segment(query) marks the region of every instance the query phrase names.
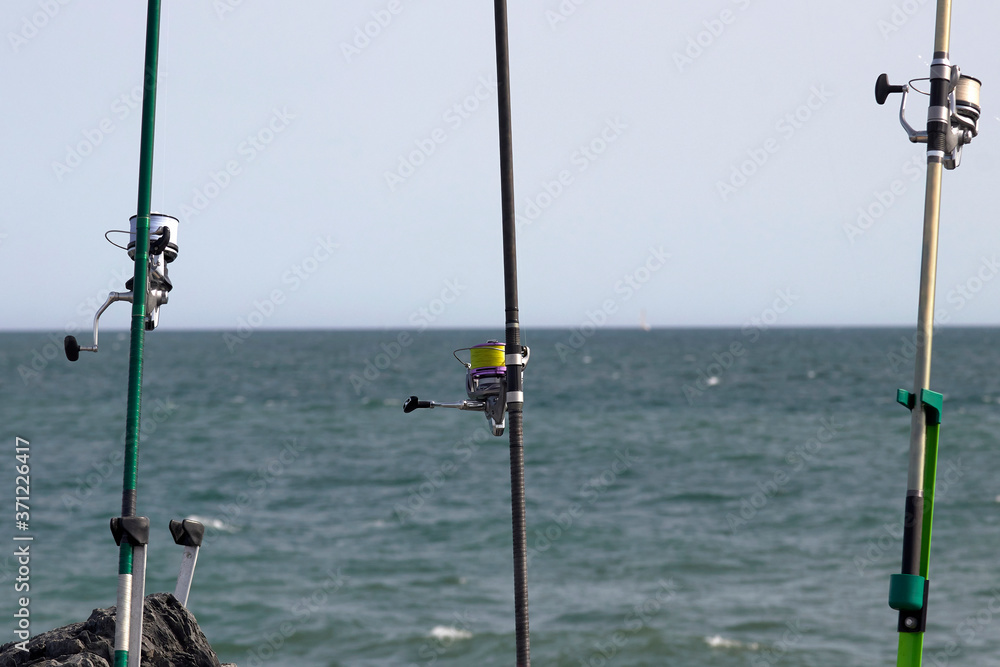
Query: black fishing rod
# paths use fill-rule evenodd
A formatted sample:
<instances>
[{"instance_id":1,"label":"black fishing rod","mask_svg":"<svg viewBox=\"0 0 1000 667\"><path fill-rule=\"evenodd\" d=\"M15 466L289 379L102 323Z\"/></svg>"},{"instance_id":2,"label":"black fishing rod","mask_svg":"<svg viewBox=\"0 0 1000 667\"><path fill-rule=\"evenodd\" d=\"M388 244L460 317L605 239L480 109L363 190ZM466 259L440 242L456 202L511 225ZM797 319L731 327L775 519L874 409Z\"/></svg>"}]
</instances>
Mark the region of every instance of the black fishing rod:
<instances>
[{"instance_id":1,"label":"black fishing rod","mask_svg":"<svg viewBox=\"0 0 1000 667\"><path fill-rule=\"evenodd\" d=\"M916 356L912 391L898 389L897 400L912 411L907 493L905 501L901 574L891 575L888 605L899 613L897 627L899 634L897 667L919 667L922 662L923 643L927 620L929 584L929 563L940 427L943 396L929 389L934 318L938 238L943 170L957 168L961 162L962 148L978 134L980 81L964 75L950 60L951 0L937 0L934 50L929 79L929 103L926 131L918 131L907 122L905 114L910 85L890 85L886 73L877 78L875 93L878 104L882 105L890 94L902 93L899 119L912 143L927 143L927 167L917 330L915 338Z\"/></svg>"},{"instance_id":2,"label":"black fishing rod","mask_svg":"<svg viewBox=\"0 0 1000 667\"><path fill-rule=\"evenodd\" d=\"M495 0L495 19L497 66L503 245L505 294L507 390L506 398L510 424L509 438L512 503L512 522L517 663L518 667L530 665L529 613L527 577L526 530L524 481L523 430L523 406L524 402L522 369L524 365L520 335L517 277L512 133L507 16L506 0Z\"/></svg>"},{"instance_id":3,"label":"black fishing rod","mask_svg":"<svg viewBox=\"0 0 1000 667\"><path fill-rule=\"evenodd\" d=\"M505 296L505 343L492 340L484 344L455 351L455 357L467 368L466 387L469 400L450 403L423 401L412 395L404 404L404 413L419 409L448 408L485 413L493 435L503 435L509 415L509 435L516 642L518 667L529 667L530 661L523 439L523 371L531 353L521 343L518 302L510 83L506 0L495 0L495 29L498 95L503 257ZM468 363L457 356L460 351L469 351Z\"/></svg>"}]
</instances>

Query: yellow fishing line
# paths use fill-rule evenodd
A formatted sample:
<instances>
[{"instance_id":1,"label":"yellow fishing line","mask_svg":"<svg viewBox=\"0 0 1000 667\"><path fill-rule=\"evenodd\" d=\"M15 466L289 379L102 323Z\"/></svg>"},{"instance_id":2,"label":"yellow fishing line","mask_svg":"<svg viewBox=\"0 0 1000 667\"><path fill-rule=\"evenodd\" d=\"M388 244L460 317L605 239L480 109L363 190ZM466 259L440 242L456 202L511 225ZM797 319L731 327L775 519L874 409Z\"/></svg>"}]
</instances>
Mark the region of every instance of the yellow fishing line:
<instances>
[{"instance_id":1,"label":"yellow fishing line","mask_svg":"<svg viewBox=\"0 0 1000 667\"><path fill-rule=\"evenodd\" d=\"M505 366L505 347L502 343L497 345L487 345L477 346L470 349L470 362L473 369L489 367Z\"/></svg>"}]
</instances>

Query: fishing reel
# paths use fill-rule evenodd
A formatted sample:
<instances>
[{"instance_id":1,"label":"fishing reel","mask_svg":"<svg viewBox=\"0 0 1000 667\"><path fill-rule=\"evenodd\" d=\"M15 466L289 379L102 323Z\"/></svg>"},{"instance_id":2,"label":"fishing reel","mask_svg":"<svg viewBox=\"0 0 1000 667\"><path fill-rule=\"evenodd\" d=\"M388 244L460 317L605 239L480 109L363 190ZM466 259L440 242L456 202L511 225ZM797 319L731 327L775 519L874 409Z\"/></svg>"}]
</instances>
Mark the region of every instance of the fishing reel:
<instances>
[{"instance_id":1,"label":"fishing reel","mask_svg":"<svg viewBox=\"0 0 1000 667\"><path fill-rule=\"evenodd\" d=\"M898 118L912 143L928 143L928 134L927 130L919 131L910 125L905 116L907 97L911 90L928 95L912 85L914 81L925 80L943 82L947 87L947 107L932 106L928 110L928 122L938 121L949 125L945 135L942 163L946 169L952 170L960 166L963 146L970 143L978 134L978 124L981 113L980 102L981 83L978 79L962 74L959 67L951 65L947 59L934 60L930 79L914 79L905 85L890 85L887 74L881 74L876 81L875 96L878 104L883 105L890 94L903 93Z\"/></svg>"},{"instance_id":2,"label":"fishing reel","mask_svg":"<svg viewBox=\"0 0 1000 667\"><path fill-rule=\"evenodd\" d=\"M168 276L168 264L174 261L178 255L177 236L178 220L171 216L155 213L149 215L150 225L147 279L145 294L146 312L144 325L147 332L155 329L158 324L159 307L168 302L168 294L173 288ZM68 361L78 361L80 351L98 352L98 330L100 317L111 304L120 301L133 302L135 298L133 280L131 277L125 284L126 292L111 292L105 302L95 314L93 324L93 346L81 346L73 335L66 336L63 344ZM130 240L127 246L120 246L109 239L107 235L116 230L108 231L105 236L112 245L126 250L130 259L135 260L137 216L131 216L130 221Z\"/></svg>"},{"instance_id":3,"label":"fishing reel","mask_svg":"<svg viewBox=\"0 0 1000 667\"><path fill-rule=\"evenodd\" d=\"M490 339L487 343L469 348L462 348L454 351L453 355L466 369L466 388L469 400L452 403L444 403L419 400L417 396L411 396L404 402L403 411L409 413L417 409L450 408L468 411L484 412L493 435L500 436L504 433L507 404L507 368L505 358L505 344ZM526 347L522 347L522 372L528 361L531 351ZM469 351L469 362L463 361L458 352Z\"/></svg>"}]
</instances>

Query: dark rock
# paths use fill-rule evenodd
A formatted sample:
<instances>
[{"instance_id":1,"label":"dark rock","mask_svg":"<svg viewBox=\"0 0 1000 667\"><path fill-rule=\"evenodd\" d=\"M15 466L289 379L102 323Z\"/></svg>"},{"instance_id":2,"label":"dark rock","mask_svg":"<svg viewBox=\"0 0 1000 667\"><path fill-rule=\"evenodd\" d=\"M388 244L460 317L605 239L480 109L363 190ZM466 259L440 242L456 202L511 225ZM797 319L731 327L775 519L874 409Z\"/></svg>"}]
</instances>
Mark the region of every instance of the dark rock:
<instances>
[{"instance_id":1,"label":"dark rock","mask_svg":"<svg viewBox=\"0 0 1000 667\"><path fill-rule=\"evenodd\" d=\"M27 642L27 651L19 650L13 642L0 646L0 667L110 667L113 663L113 653L116 607L94 610L86 622L73 624L35 636ZM150 667L223 667L194 618L170 593L158 593L146 596L143 617L142 665Z\"/></svg>"}]
</instances>

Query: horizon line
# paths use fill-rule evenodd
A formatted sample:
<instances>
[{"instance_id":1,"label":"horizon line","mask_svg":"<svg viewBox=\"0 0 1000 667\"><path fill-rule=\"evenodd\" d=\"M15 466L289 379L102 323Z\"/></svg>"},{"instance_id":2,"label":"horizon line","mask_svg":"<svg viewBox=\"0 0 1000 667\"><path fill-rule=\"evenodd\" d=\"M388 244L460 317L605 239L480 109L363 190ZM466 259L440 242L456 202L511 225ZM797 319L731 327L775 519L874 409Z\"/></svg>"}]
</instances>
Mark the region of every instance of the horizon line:
<instances>
[{"instance_id":1,"label":"horizon line","mask_svg":"<svg viewBox=\"0 0 1000 667\"><path fill-rule=\"evenodd\" d=\"M740 330L753 327L762 331L777 330L832 330L855 329L916 329L914 324L828 324L774 325L762 326L748 323L741 325L720 324L716 325L706 324L658 326L650 325L649 330L634 326L607 326L593 327L596 331L633 331L643 333L654 331L708 330ZM336 332L384 332L388 330L422 333L428 331L448 332L446 331L503 330L503 325L495 327L480 325L437 327L406 327L361 325L351 326L256 327L251 330L255 333ZM161 333L224 333L238 331L237 327L228 328L216 327L180 327L176 328L161 329ZM934 329L1000 329L1000 323L992 324L936 324ZM50 334L57 330L41 328L0 328L0 334ZM577 325L544 325L521 328L525 330L544 331L573 331L586 327ZM106 334L131 333L128 328L101 329ZM76 330L76 332L88 332L89 328Z\"/></svg>"}]
</instances>

